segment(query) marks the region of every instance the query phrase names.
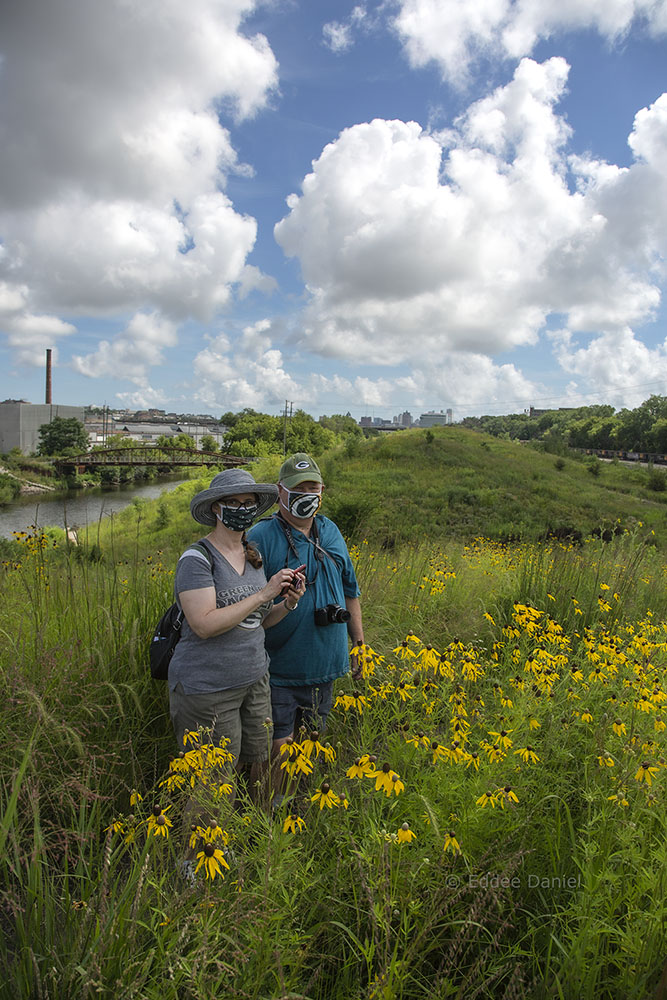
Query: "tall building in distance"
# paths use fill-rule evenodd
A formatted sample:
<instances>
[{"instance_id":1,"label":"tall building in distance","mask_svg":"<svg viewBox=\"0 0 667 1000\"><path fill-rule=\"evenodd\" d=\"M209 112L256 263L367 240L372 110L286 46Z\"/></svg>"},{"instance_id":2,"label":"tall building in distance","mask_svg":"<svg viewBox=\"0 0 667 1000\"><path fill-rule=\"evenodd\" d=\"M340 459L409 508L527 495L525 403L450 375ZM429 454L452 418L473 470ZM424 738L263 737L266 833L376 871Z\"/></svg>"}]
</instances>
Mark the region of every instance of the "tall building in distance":
<instances>
[{"instance_id":1,"label":"tall building in distance","mask_svg":"<svg viewBox=\"0 0 667 1000\"><path fill-rule=\"evenodd\" d=\"M446 413L441 410L437 412L435 411L429 411L420 416L419 424L422 427L444 426L452 423L452 410L448 409Z\"/></svg>"}]
</instances>

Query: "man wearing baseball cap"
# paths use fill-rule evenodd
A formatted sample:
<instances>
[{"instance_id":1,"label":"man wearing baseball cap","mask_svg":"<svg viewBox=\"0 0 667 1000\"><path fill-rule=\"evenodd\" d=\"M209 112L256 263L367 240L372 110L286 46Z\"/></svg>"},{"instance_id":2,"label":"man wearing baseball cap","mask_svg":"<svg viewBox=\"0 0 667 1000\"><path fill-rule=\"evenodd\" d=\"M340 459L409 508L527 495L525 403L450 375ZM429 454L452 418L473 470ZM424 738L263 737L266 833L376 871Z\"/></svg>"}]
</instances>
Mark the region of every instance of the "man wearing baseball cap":
<instances>
[{"instance_id":1,"label":"man wearing baseball cap","mask_svg":"<svg viewBox=\"0 0 667 1000\"><path fill-rule=\"evenodd\" d=\"M319 513L324 485L320 470L315 461L304 453L297 453L284 462L279 473L277 513L257 523L248 533L248 538L261 550L268 577L283 568L302 569L306 582L305 593L297 608L266 633L266 646L270 661L270 676L274 732L274 753L302 724L323 731L331 707L333 681L350 670L349 639L354 647L364 642L358 584L344 539L334 522Z\"/></svg>"}]
</instances>

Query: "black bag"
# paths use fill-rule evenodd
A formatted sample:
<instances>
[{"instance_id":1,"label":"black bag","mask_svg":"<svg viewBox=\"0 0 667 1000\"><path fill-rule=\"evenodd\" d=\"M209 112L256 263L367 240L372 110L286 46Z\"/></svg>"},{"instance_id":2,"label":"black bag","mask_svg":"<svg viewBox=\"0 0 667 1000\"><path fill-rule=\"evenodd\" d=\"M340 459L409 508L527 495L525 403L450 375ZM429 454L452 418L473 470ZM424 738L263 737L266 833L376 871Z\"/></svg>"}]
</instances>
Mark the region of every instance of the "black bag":
<instances>
[{"instance_id":1,"label":"black bag","mask_svg":"<svg viewBox=\"0 0 667 1000\"><path fill-rule=\"evenodd\" d=\"M160 618L156 626L149 648L149 664L152 678L158 680L164 680L168 678L169 665L176 646L180 638L184 614L174 602ZM211 558L207 549L203 543L196 543L189 547L204 553L210 565L212 565Z\"/></svg>"}]
</instances>

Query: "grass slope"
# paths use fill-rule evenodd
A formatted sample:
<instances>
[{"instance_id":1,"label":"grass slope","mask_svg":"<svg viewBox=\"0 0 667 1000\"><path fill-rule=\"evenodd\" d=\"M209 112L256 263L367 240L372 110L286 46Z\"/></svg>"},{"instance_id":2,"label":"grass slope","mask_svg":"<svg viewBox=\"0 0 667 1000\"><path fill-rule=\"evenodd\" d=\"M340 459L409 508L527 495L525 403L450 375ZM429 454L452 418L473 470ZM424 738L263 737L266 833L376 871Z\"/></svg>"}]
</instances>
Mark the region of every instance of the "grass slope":
<instances>
[{"instance_id":1,"label":"grass slope","mask_svg":"<svg viewBox=\"0 0 667 1000\"><path fill-rule=\"evenodd\" d=\"M649 473L646 469L598 462L598 475L591 474L590 460L575 458L560 459L521 444L500 440L459 427L443 427L427 432L417 429L353 444L346 449L328 454L321 462L327 487L325 509L349 536L366 536L376 544L391 545L404 541L483 535L497 540L518 535L533 539L555 529L574 528L586 536L599 526L612 525L619 520L624 527L633 527L640 521L660 537L667 522L667 495L648 490Z\"/></svg>"}]
</instances>

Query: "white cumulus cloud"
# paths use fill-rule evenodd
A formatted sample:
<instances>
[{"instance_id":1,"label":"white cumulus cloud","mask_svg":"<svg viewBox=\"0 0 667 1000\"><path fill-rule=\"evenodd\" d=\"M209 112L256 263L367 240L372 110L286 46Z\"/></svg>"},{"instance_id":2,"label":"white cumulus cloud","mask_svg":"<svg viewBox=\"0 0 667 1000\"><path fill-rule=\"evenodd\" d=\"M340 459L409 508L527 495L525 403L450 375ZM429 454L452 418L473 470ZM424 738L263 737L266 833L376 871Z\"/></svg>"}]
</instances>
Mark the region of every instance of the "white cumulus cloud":
<instances>
[{"instance_id":1,"label":"white cumulus cloud","mask_svg":"<svg viewBox=\"0 0 667 1000\"><path fill-rule=\"evenodd\" d=\"M525 376L512 364L497 365L486 355L470 353L445 354L424 363L418 362L409 372L377 377L367 374L348 375L332 372L326 362L309 365L306 373L296 363L304 358L286 359L283 352L274 346L275 330L270 320L262 320L245 328L241 336L234 341L225 332L210 338L207 346L195 356L193 367L198 381L197 398L212 409L233 410L249 407L265 411L278 411L288 399L297 407L310 408L317 405L322 412L356 412L365 408L380 408L390 416L406 408L412 408L414 418L427 408L458 407L464 412L473 403L477 412L484 412L497 404L511 407L515 401L529 400L543 389Z\"/></svg>"},{"instance_id":2,"label":"white cumulus cloud","mask_svg":"<svg viewBox=\"0 0 667 1000\"><path fill-rule=\"evenodd\" d=\"M111 341L101 340L95 352L84 356L74 355L72 362L74 369L80 373L90 377L109 375L143 384L151 367L158 365L163 361L163 349L175 345L177 337L175 324L155 313L137 313L131 319L126 328Z\"/></svg>"},{"instance_id":3,"label":"white cumulus cloud","mask_svg":"<svg viewBox=\"0 0 667 1000\"><path fill-rule=\"evenodd\" d=\"M173 319L210 318L229 298L232 286L262 287L263 276L245 270L256 236L256 221L238 213L222 189L229 171L249 172L249 168L239 163L228 132L217 118L222 110L235 119L251 116L264 107L277 82L277 62L264 36L243 34L243 20L257 5L250 0L116 0L93 4L87 0L24 0L19 4L4 4L0 18L0 177L0 281L21 290L26 315L60 312L69 316L157 310ZM11 327L0 317L0 328L11 335Z\"/></svg>"},{"instance_id":4,"label":"white cumulus cloud","mask_svg":"<svg viewBox=\"0 0 667 1000\"><path fill-rule=\"evenodd\" d=\"M311 298L303 318L303 344L314 353L387 365L437 359L446 353L494 354L537 342L550 314L564 314L571 330L612 332L651 318L660 301L664 257L667 250L667 95L638 113L630 142L638 160L627 170L568 155L569 127L556 109L566 84L568 67L562 58L553 58L542 64L523 59L510 82L469 108L446 134L430 134L414 122L377 120L349 128L324 149L303 181L301 194L288 198L289 213L275 228L276 239L287 254L298 258Z\"/></svg>"},{"instance_id":5,"label":"white cumulus cloud","mask_svg":"<svg viewBox=\"0 0 667 1000\"><path fill-rule=\"evenodd\" d=\"M395 0L399 10L390 22L403 44L410 63L416 67L436 62L444 78L456 84L464 82L480 56L516 59L530 54L540 40L572 31L594 30L607 40L614 41L622 37L634 26L642 27L655 37L667 33L667 3L663 0L562 0L556 4L551 0L421 0Z\"/></svg>"}]
</instances>

